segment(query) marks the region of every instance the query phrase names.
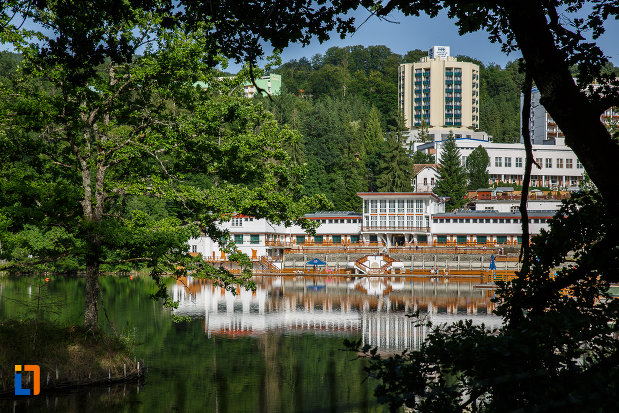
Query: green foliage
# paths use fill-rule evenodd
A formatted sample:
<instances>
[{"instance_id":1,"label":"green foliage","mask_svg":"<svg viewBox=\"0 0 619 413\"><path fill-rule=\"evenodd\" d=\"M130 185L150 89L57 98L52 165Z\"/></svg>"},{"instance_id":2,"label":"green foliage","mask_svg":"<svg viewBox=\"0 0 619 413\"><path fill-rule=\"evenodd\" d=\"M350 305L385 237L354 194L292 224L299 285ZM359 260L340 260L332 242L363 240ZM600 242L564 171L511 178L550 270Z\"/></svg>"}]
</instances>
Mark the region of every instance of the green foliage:
<instances>
[{"instance_id":1,"label":"green foliage","mask_svg":"<svg viewBox=\"0 0 619 413\"><path fill-rule=\"evenodd\" d=\"M487 187L490 179L487 169L490 164L489 157L486 150L480 145L475 149L474 149L466 160L466 166L468 174L468 189L473 190Z\"/></svg>"},{"instance_id":2,"label":"green foliage","mask_svg":"<svg viewBox=\"0 0 619 413\"><path fill-rule=\"evenodd\" d=\"M534 238L533 251L534 259L530 264L530 273L524 270L512 284L503 284L498 292L500 306L497 313L506 318L506 324L500 329L492 331L467 321L449 325L429 326L434 329L420 349L387 358L381 357L367 347L363 351L372 360L368 373L382 382L375 391L379 399L393 409L404 404L418 412L455 411L489 412L494 411L572 411L587 412L616 411L619 407L616 396L619 380L619 345L616 339L618 332L619 300L610 298L607 293L609 284L619 280L619 253L616 233L609 230L617 225L617 217L607 213L601 206L602 198L596 193L580 193L564 203L556 217L550 222L550 230ZM566 264L569 255L575 257Z\"/></svg>"},{"instance_id":3,"label":"green foliage","mask_svg":"<svg viewBox=\"0 0 619 413\"><path fill-rule=\"evenodd\" d=\"M411 159L414 165L415 164L431 164L435 163L435 159L434 155L420 151L416 151L412 156Z\"/></svg>"},{"instance_id":4,"label":"green foliage","mask_svg":"<svg viewBox=\"0 0 619 413\"><path fill-rule=\"evenodd\" d=\"M411 190L413 175L412 162L407 149L404 146L404 139L400 131L396 131L389 134L385 142L383 158L381 161L381 168L376 182L378 191L383 192L406 192Z\"/></svg>"},{"instance_id":5,"label":"green foliage","mask_svg":"<svg viewBox=\"0 0 619 413\"><path fill-rule=\"evenodd\" d=\"M461 162L459 150L456 145L454 136L451 132L443 144L438 170L439 176L435 186L434 191L437 195L451 198L446 203L446 210L451 211L464 205L465 201L464 195L466 194L466 171Z\"/></svg>"}]
</instances>

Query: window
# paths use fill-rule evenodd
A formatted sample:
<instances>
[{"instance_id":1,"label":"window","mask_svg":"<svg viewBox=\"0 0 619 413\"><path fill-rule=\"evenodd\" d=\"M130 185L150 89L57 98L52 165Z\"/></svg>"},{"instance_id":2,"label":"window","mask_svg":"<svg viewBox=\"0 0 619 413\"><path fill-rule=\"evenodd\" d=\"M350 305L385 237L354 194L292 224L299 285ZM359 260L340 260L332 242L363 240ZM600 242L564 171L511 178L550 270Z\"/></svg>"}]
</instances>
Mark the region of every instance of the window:
<instances>
[{"instance_id":1,"label":"window","mask_svg":"<svg viewBox=\"0 0 619 413\"><path fill-rule=\"evenodd\" d=\"M425 178L424 176L423 185L427 185L428 184L428 180L426 176Z\"/></svg>"},{"instance_id":2,"label":"window","mask_svg":"<svg viewBox=\"0 0 619 413\"><path fill-rule=\"evenodd\" d=\"M404 227L404 216L402 215L397 217L398 219L398 227Z\"/></svg>"},{"instance_id":3,"label":"window","mask_svg":"<svg viewBox=\"0 0 619 413\"><path fill-rule=\"evenodd\" d=\"M370 203L370 213L377 213L377 200L371 200Z\"/></svg>"},{"instance_id":4,"label":"window","mask_svg":"<svg viewBox=\"0 0 619 413\"><path fill-rule=\"evenodd\" d=\"M369 236L369 240L371 243L375 243L378 242L378 236L374 234Z\"/></svg>"},{"instance_id":5,"label":"window","mask_svg":"<svg viewBox=\"0 0 619 413\"><path fill-rule=\"evenodd\" d=\"M435 178L433 177L431 177L431 185L434 185L435 183Z\"/></svg>"},{"instance_id":6,"label":"window","mask_svg":"<svg viewBox=\"0 0 619 413\"><path fill-rule=\"evenodd\" d=\"M502 158L500 157L495 157L495 167L501 167L502 165Z\"/></svg>"},{"instance_id":7,"label":"window","mask_svg":"<svg viewBox=\"0 0 619 413\"><path fill-rule=\"evenodd\" d=\"M389 200L389 212L391 213L395 213L396 209L396 201L394 200Z\"/></svg>"},{"instance_id":8,"label":"window","mask_svg":"<svg viewBox=\"0 0 619 413\"><path fill-rule=\"evenodd\" d=\"M562 158L558 158L557 161L557 166L555 167L559 168L563 168L563 160Z\"/></svg>"},{"instance_id":9,"label":"window","mask_svg":"<svg viewBox=\"0 0 619 413\"><path fill-rule=\"evenodd\" d=\"M197 253L197 245L192 245L191 247L192 253Z\"/></svg>"},{"instance_id":10,"label":"window","mask_svg":"<svg viewBox=\"0 0 619 413\"><path fill-rule=\"evenodd\" d=\"M414 225L414 216L410 216L410 215L406 217L407 221L406 222L407 227L412 228Z\"/></svg>"},{"instance_id":11,"label":"window","mask_svg":"<svg viewBox=\"0 0 619 413\"><path fill-rule=\"evenodd\" d=\"M507 236L497 236L497 242L500 244L506 244L507 242Z\"/></svg>"},{"instance_id":12,"label":"window","mask_svg":"<svg viewBox=\"0 0 619 413\"><path fill-rule=\"evenodd\" d=\"M407 200L407 213L413 213L414 211L414 201L412 200Z\"/></svg>"},{"instance_id":13,"label":"window","mask_svg":"<svg viewBox=\"0 0 619 413\"><path fill-rule=\"evenodd\" d=\"M522 236L517 236L517 242L520 244L522 244Z\"/></svg>"},{"instance_id":14,"label":"window","mask_svg":"<svg viewBox=\"0 0 619 413\"><path fill-rule=\"evenodd\" d=\"M437 235L437 243L441 244L445 244L447 241L447 236L443 235L439 235L438 237Z\"/></svg>"},{"instance_id":15,"label":"window","mask_svg":"<svg viewBox=\"0 0 619 413\"><path fill-rule=\"evenodd\" d=\"M405 203L404 200L398 200L398 212L400 213L404 213L404 207Z\"/></svg>"},{"instance_id":16,"label":"window","mask_svg":"<svg viewBox=\"0 0 619 413\"><path fill-rule=\"evenodd\" d=\"M369 213L369 202L367 199L364 203L364 213Z\"/></svg>"},{"instance_id":17,"label":"window","mask_svg":"<svg viewBox=\"0 0 619 413\"><path fill-rule=\"evenodd\" d=\"M305 242L305 236L303 235L299 236L296 236L296 244L304 244Z\"/></svg>"},{"instance_id":18,"label":"window","mask_svg":"<svg viewBox=\"0 0 619 413\"><path fill-rule=\"evenodd\" d=\"M417 241L420 243L427 243L427 235L418 235L417 237Z\"/></svg>"},{"instance_id":19,"label":"window","mask_svg":"<svg viewBox=\"0 0 619 413\"><path fill-rule=\"evenodd\" d=\"M317 244L322 244L323 242L323 236L321 235L318 235L314 236L314 243Z\"/></svg>"},{"instance_id":20,"label":"window","mask_svg":"<svg viewBox=\"0 0 619 413\"><path fill-rule=\"evenodd\" d=\"M506 167L511 167L511 157L506 157L504 158L505 166Z\"/></svg>"},{"instance_id":21,"label":"window","mask_svg":"<svg viewBox=\"0 0 619 413\"><path fill-rule=\"evenodd\" d=\"M538 166L538 167L540 170L543 166L542 158L536 158L536 162Z\"/></svg>"},{"instance_id":22,"label":"window","mask_svg":"<svg viewBox=\"0 0 619 413\"><path fill-rule=\"evenodd\" d=\"M251 234L250 237L250 243L253 244L259 244L260 242L260 238L259 234Z\"/></svg>"},{"instance_id":23,"label":"window","mask_svg":"<svg viewBox=\"0 0 619 413\"><path fill-rule=\"evenodd\" d=\"M380 213L386 213L386 206L387 204L386 200L380 200Z\"/></svg>"},{"instance_id":24,"label":"window","mask_svg":"<svg viewBox=\"0 0 619 413\"><path fill-rule=\"evenodd\" d=\"M421 216L416 216L415 227L419 228L423 227L423 217Z\"/></svg>"},{"instance_id":25,"label":"window","mask_svg":"<svg viewBox=\"0 0 619 413\"><path fill-rule=\"evenodd\" d=\"M476 236L476 243L479 244L485 244L487 241L487 237L485 236L478 236L480 235Z\"/></svg>"},{"instance_id":26,"label":"window","mask_svg":"<svg viewBox=\"0 0 619 413\"><path fill-rule=\"evenodd\" d=\"M395 227L395 218L397 217L393 216L389 216L389 227Z\"/></svg>"},{"instance_id":27,"label":"window","mask_svg":"<svg viewBox=\"0 0 619 413\"><path fill-rule=\"evenodd\" d=\"M572 159L566 159L565 162L565 167L570 169L573 168L573 163Z\"/></svg>"},{"instance_id":28,"label":"window","mask_svg":"<svg viewBox=\"0 0 619 413\"><path fill-rule=\"evenodd\" d=\"M386 216L380 216L380 227L386 227Z\"/></svg>"},{"instance_id":29,"label":"window","mask_svg":"<svg viewBox=\"0 0 619 413\"><path fill-rule=\"evenodd\" d=\"M243 219L241 218L232 218L231 222L231 226L234 227L242 227Z\"/></svg>"},{"instance_id":30,"label":"window","mask_svg":"<svg viewBox=\"0 0 619 413\"><path fill-rule=\"evenodd\" d=\"M376 227L377 225L377 217L375 216L371 216L370 219L370 226L372 227Z\"/></svg>"},{"instance_id":31,"label":"window","mask_svg":"<svg viewBox=\"0 0 619 413\"><path fill-rule=\"evenodd\" d=\"M243 235L241 234L235 234L234 236L234 240L235 244L239 245L243 244Z\"/></svg>"},{"instance_id":32,"label":"window","mask_svg":"<svg viewBox=\"0 0 619 413\"><path fill-rule=\"evenodd\" d=\"M423 213L423 201L421 200L417 200L416 203L416 213L418 214Z\"/></svg>"},{"instance_id":33,"label":"window","mask_svg":"<svg viewBox=\"0 0 619 413\"><path fill-rule=\"evenodd\" d=\"M351 243L359 243L359 235L351 235L350 238Z\"/></svg>"},{"instance_id":34,"label":"window","mask_svg":"<svg viewBox=\"0 0 619 413\"><path fill-rule=\"evenodd\" d=\"M545 167L548 168L552 168L552 158L546 158L545 161Z\"/></svg>"},{"instance_id":35,"label":"window","mask_svg":"<svg viewBox=\"0 0 619 413\"><path fill-rule=\"evenodd\" d=\"M577 159L576 162L576 168L579 169L583 169L583 166L581 162Z\"/></svg>"},{"instance_id":36,"label":"window","mask_svg":"<svg viewBox=\"0 0 619 413\"><path fill-rule=\"evenodd\" d=\"M464 235L458 235L457 238L457 243L462 244L466 243L467 241L467 237Z\"/></svg>"}]
</instances>

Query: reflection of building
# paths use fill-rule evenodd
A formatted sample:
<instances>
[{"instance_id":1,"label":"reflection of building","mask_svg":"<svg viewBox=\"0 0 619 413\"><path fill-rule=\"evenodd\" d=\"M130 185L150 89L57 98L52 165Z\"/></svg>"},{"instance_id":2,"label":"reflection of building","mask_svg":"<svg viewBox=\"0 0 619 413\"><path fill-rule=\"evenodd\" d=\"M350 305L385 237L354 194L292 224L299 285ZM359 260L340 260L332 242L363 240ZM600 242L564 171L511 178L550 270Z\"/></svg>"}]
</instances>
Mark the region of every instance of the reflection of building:
<instances>
[{"instance_id":1,"label":"reflection of building","mask_svg":"<svg viewBox=\"0 0 619 413\"><path fill-rule=\"evenodd\" d=\"M311 331L327 334L362 334L363 342L387 349L413 348L425 338L426 330L415 326L416 321L405 315L418 310L433 323L451 322L470 317L477 323L483 322L490 326L500 326L501 318L490 314L494 305L485 291L475 290L471 283L413 283L404 279L392 282L387 279L380 279L386 286L383 291L384 295L366 295L364 288L378 279L368 278L349 279L335 278L330 280L301 277L267 277L256 280L258 289L254 292L238 289L236 295L210 283L187 280L172 287L172 298L180 303L176 314L204 318L205 334L242 335L255 335L274 330L286 330L292 332L304 332Z\"/></svg>"},{"instance_id":2,"label":"reflection of building","mask_svg":"<svg viewBox=\"0 0 619 413\"><path fill-rule=\"evenodd\" d=\"M479 65L467 62L460 62L450 55L449 47L443 46L434 46L430 51L429 56L421 59L418 63L408 63L399 65L398 90L398 99L400 111L404 114L405 122L408 129L421 126L422 122L431 127L461 127L475 129L479 127Z\"/></svg>"}]
</instances>

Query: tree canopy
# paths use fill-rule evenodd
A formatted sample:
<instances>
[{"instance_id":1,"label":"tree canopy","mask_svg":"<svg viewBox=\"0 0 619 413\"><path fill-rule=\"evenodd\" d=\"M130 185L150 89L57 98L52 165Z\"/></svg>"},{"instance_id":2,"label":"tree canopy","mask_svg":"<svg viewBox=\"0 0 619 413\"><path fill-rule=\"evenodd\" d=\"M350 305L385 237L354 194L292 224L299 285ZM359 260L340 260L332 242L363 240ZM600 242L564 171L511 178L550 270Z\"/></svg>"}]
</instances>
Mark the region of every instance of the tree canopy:
<instances>
[{"instance_id":1,"label":"tree canopy","mask_svg":"<svg viewBox=\"0 0 619 413\"><path fill-rule=\"evenodd\" d=\"M466 185L467 181L466 176L466 172L461 162L459 149L456 145L453 133L450 133L442 145L442 149L439 162L438 171L439 176L435 186L434 191L438 196L450 197L446 204L446 210L449 211L461 207L465 203Z\"/></svg>"},{"instance_id":2,"label":"tree canopy","mask_svg":"<svg viewBox=\"0 0 619 413\"><path fill-rule=\"evenodd\" d=\"M490 160L486 150L480 145L474 149L466 159L466 167L468 175L468 189L475 190L487 187L489 182L489 176L487 169L490 164Z\"/></svg>"}]
</instances>

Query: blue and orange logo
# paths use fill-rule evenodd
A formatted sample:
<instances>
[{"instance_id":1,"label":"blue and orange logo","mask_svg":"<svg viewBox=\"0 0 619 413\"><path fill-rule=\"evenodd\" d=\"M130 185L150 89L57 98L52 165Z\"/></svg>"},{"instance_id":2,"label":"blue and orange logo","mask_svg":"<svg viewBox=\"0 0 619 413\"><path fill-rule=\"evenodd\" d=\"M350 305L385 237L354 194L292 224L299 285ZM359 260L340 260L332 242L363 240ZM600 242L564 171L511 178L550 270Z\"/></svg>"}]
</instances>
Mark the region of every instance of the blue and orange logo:
<instances>
[{"instance_id":1,"label":"blue and orange logo","mask_svg":"<svg viewBox=\"0 0 619 413\"><path fill-rule=\"evenodd\" d=\"M20 395L24 396L37 395L40 393L40 367L37 365L23 365L23 372L33 372L33 381L32 379L33 386L32 390L22 388L22 365L15 365L15 395Z\"/></svg>"}]
</instances>

